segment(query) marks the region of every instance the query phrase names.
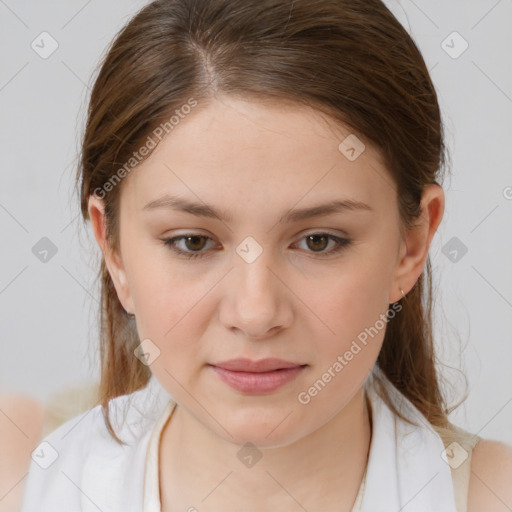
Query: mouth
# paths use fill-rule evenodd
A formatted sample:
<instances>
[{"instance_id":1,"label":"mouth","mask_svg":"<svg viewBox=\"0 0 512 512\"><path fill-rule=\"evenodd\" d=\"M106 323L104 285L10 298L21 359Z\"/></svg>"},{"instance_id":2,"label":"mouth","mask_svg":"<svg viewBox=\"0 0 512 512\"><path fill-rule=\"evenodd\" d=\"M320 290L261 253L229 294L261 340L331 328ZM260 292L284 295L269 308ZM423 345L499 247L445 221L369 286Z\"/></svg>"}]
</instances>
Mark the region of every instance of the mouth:
<instances>
[{"instance_id":1,"label":"mouth","mask_svg":"<svg viewBox=\"0 0 512 512\"><path fill-rule=\"evenodd\" d=\"M250 394L263 394L272 392L280 388L289 382L293 381L308 365L272 358L256 361L245 359L236 359L209 365L224 383L228 384L232 388L243 393Z\"/></svg>"},{"instance_id":2,"label":"mouth","mask_svg":"<svg viewBox=\"0 0 512 512\"><path fill-rule=\"evenodd\" d=\"M269 372L277 370L294 368L305 365L298 363L276 358L269 358L258 360L253 360L245 358L239 358L212 364L212 366L232 371L257 373L264 372Z\"/></svg>"}]
</instances>

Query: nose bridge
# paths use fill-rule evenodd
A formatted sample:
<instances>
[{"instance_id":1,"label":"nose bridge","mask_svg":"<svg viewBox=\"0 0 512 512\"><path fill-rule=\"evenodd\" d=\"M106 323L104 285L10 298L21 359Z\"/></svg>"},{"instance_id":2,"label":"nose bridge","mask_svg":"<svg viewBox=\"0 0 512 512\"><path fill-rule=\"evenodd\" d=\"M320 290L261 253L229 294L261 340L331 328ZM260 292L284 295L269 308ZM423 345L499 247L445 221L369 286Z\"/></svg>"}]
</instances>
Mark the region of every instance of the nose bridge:
<instances>
[{"instance_id":1,"label":"nose bridge","mask_svg":"<svg viewBox=\"0 0 512 512\"><path fill-rule=\"evenodd\" d=\"M236 293L238 293L240 300L252 302L257 302L261 300L267 303L272 300L276 292L276 286L274 273L270 270L275 264L273 257L273 253L271 249L263 246L257 242L251 237L249 237L237 247L236 251L239 257L236 266L236 275L235 279L238 281Z\"/></svg>"},{"instance_id":2,"label":"nose bridge","mask_svg":"<svg viewBox=\"0 0 512 512\"><path fill-rule=\"evenodd\" d=\"M262 337L270 330L283 323L279 317L283 309L281 283L274 274L277 273L275 269L276 263L271 249L265 248L254 239L247 238L236 249L235 268L229 283L231 299L229 308L230 313L225 319L232 327L236 327L252 337Z\"/></svg>"}]
</instances>

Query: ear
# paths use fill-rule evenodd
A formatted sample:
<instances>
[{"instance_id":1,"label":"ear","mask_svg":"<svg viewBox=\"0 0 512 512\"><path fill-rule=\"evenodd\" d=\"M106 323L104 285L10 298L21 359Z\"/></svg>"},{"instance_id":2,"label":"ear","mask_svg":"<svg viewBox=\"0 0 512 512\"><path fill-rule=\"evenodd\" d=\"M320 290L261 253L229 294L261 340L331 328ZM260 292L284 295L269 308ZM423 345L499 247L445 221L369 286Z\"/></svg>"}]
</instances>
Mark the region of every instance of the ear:
<instances>
[{"instance_id":1,"label":"ear","mask_svg":"<svg viewBox=\"0 0 512 512\"><path fill-rule=\"evenodd\" d=\"M400 287L407 294L419 278L424 269L431 241L443 217L445 202L443 188L437 182L424 187L421 203L421 215L416 221L416 225L408 230L400 247L400 253L395 271L389 298L390 303L396 302L402 298Z\"/></svg>"},{"instance_id":2,"label":"ear","mask_svg":"<svg viewBox=\"0 0 512 512\"><path fill-rule=\"evenodd\" d=\"M134 313L133 301L130 292L126 273L121 256L118 252L114 252L111 247L106 235L106 223L104 205L103 201L93 194L89 196L88 207L88 212L95 238L103 254L104 259L121 304L128 313Z\"/></svg>"}]
</instances>

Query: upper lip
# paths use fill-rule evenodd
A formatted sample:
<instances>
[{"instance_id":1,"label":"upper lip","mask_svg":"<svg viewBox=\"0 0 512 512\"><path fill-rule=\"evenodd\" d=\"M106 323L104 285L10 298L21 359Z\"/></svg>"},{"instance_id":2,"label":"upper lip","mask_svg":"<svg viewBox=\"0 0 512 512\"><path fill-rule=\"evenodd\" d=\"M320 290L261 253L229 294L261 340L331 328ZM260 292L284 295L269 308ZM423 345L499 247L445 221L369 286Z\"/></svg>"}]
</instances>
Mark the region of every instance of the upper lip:
<instances>
[{"instance_id":1,"label":"upper lip","mask_svg":"<svg viewBox=\"0 0 512 512\"><path fill-rule=\"evenodd\" d=\"M273 371L279 369L283 369L304 366L303 364L288 361L276 358L269 358L258 360L252 360L245 358L238 358L213 364L211 365L232 371L253 372L257 373Z\"/></svg>"}]
</instances>

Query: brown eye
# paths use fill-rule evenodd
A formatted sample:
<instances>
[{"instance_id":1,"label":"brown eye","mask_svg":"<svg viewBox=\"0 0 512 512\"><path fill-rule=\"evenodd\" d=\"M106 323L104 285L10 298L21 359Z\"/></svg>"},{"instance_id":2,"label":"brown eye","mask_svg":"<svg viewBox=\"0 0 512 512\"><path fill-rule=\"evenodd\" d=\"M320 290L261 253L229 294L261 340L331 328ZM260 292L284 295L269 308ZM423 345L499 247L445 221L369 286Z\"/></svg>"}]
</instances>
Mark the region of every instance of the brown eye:
<instances>
[{"instance_id":1,"label":"brown eye","mask_svg":"<svg viewBox=\"0 0 512 512\"><path fill-rule=\"evenodd\" d=\"M329 256L349 246L352 242L352 240L347 238L343 238L327 233L320 232L304 236L301 240L301 244L305 240L305 251L314 254L316 253L319 257ZM333 242L330 248L328 243Z\"/></svg>"},{"instance_id":2,"label":"brown eye","mask_svg":"<svg viewBox=\"0 0 512 512\"><path fill-rule=\"evenodd\" d=\"M207 239L207 237L199 235L198 236L194 235L195 236L188 236L184 237L185 244L186 248L192 251L196 251L201 250L204 246L206 244L202 243Z\"/></svg>"},{"instance_id":3,"label":"brown eye","mask_svg":"<svg viewBox=\"0 0 512 512\"><path fill-rule=\"evenodd\" d=\"M207 244L205 243L212 238L199 234L188 234L162 240L166 246L167 246L174 252L187 258L198 258L206 256L208 252L207 250L203 250ZM177 245L181 242L181 247Z\"/></svg>"},{"instance_id":4,"label":"brown eye","mask_svg":"<svg viewBox=\"0 0 512 512\"><path fill-rule=\"evenodd\" d=\"M207 242L212 240L210 237L199 234L188 234L162 240L162 242L174 252L181 256L189 259L206 257L211 255L211 251L206 249ZM306 247L305 251L313 254L317 253L319 257L328 256L342 250L350 245L352 240L321 232L305 236L300 241L306 241ZM328 250L330 240L334 243Z\"/></svg>"},{"instance_id":5,"label":"brown eye","mask_svg":"<svg viewBox=\"0 0 512 512\"><path fill-rule=\"evenodd\" d=\"M307 238L307 243L309 248L315 251L322 251L327 247L328 243L329 237L322 234L316 234L314 235L309 235Z\"/></svg>"}]
</instances>

